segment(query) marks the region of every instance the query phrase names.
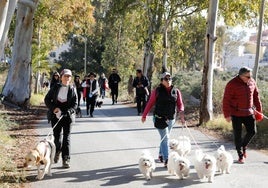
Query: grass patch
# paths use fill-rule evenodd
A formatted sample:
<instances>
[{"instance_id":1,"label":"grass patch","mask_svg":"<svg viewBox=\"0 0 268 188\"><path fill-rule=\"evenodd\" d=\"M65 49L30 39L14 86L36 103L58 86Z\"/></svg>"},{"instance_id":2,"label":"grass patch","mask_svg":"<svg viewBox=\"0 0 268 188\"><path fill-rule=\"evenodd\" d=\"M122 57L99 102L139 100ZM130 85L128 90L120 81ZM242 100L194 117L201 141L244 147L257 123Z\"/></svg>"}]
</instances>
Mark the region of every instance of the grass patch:
<instances>
[{"instance_id":1,"label":"grass patch","mask_svg":"<svg viewBox=\"0 0 268 188\"><path fill-rule=\"evenodd\" d=\"M10 137L7 131L8 130L10 129L19 126L14 122L9 120L9 118L5 115L1 114L0 117L0 169L0 183L2 186L7 188L12 187L20 187L22 180L24 176L17 168L17 166L14 160L13 159L13 152L15 148L15 140Z\"/></svg>"},{"instance_id":2,"label":"grass patch","mask_svg":"<svg viewBox=\"0 0 268 188\"><path fill-rule=\"evenodd\" d=\"M43 103L44 103L44 100L45 94L32 94L30 100L30 104L33 106L38 106Z\"/></svg>"}]
</instances>

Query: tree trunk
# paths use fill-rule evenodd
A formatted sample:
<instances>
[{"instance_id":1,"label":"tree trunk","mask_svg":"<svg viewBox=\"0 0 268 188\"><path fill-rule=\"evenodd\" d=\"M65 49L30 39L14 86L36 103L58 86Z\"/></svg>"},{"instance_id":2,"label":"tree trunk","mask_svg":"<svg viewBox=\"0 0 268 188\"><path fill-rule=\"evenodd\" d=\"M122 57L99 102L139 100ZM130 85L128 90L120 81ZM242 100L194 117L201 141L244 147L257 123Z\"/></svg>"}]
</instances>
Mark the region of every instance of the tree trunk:
<instances>
[{"instance_id":1,"label":"tree trunk","mask_svg":"<svg viewBox=\"0 0 268 188\"><path fill-rule=\"evenodd\" d=\"M264 12L265 4L265 0L262 0L261 3L260 8L260 12L259 23L257 39L256 52L255 62L253 72L253 76L256 82L257 82L258 69L259 65L260 48L261 46L262 30L263 24Z\"/></svg>"},{"instance_id":2,"label":"tree trunk","mask_svg":"<svg viewBox=\"0 0 268 188\"><path fill-rule=\"evenodd\" d=\"M31 75L32 71L31 60L31 47L33 28L33 21L34 13L38 4L38 0L22 0L18 2L17 11L16 26L14 44L12 56L12 62L3 90L3 95L5 96L4 101L8 102L23 108L27 108L30 104L31 90Z\"/></svg>"},{"instance_id":3,"label":"tree trunk","mask_svg":"<svg viewBox=\"0 0 268 188\"><path fill-rule=\"evenodd\" d=\"M164 30L163 37L163 62L162 67L163 71L161 72L168 71L167 64L167 26Z\"/></svg>"},{"instance_id":4,"label":"tree trunk","mask_svg":"<svg viewBox=\"0 0 268 188\"><path fill-rule=\"evenodd\" d=\"M10 0L8 4L8 9L5 22L3 21L2 23L2 20L0 17L0 24L5 23L4 29L2 34L0 31L0 57L4 52L4 50L8 34L8 32L12 18L13 14L14 16L15 7L16 9L17 0ZM2 11L0 7L0 12Z\"/></svg>"},{"instance_id":5,"label":"tree trunk","mask_svg":"<svg viewBox=\"0 0 268 188\"><path fill-rule=\"evenodd\" d=\"M9 1L7 0L0 0L0 57L1 57L3 52L2 48L3 49L5 40L3 40L4 29L6 24L7 13L8 9ZM3 47L1 47L2 45Z\"/></svg>"},{"instance_id":6,"label":"tree trunk","mask_svg":"<svg viewBox=\"0 0 268 188\"><path fill-rule=\"evenodd\" d=\"M208 19L207 34L206 39L205 60L204 64L202 81L201 90L201 95L200 114L199 125L201 125L205 122L210 121L213 117L213 105L212 96L213 78L213 74L214 54L215 46L214 44L216 39L215 35L216 23L218 4L218 0L210 0Z\"/></svg>"}]
</instances>

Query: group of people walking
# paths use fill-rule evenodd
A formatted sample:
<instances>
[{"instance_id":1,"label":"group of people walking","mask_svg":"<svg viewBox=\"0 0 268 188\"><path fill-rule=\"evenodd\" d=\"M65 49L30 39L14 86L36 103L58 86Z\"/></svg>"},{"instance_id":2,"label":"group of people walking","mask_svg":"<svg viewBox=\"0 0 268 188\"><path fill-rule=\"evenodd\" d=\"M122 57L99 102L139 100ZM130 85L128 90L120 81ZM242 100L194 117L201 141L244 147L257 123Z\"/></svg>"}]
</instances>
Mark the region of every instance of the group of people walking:
<instances>
[{"instance_id":1,"label":"group of people walking","mask_svg":"<svg viewBox=\"0 0 268 188\"><path fill-rule=\"evenodd\" d=\"M45 97L45 103L51 112L51 122L55 139L56 151L55 162L58 162L60 154L62 154L63 167L70 168L70 133L71 127L74 121L76 109L80 104L80 100L82 96L86 104L86 111L88 116L93 117L93 112L99 92L102 99L105 97L105 92L108 87L111 89L112 104L117 103L118 95L118 85L121 79L114 68L108 80L103 73L97 81L96 74L92 72L87 75L82 82L79 76L74 76L74 85L71 85L72 72L68 69L64 69L60 74L58 73L53 74L51 88ZM135 78L130 83L136 90L137 114L142 115L141 120L144 123L149 112L154 106L153 119L154 127L158 130L160 137L159 160L164 163L165 168L167 166L169 149L168 148L168 141L170 132L175 123L176 119L180 119L183 124L185 123L184 110L184 106L181 91L172 84L172 78L170 72L164 72L160 77L160 83L150 94L148 88L150 84L148 78L144 76L141 69L137 69ZM261 103L257 86L252 76L251 69L244 67L239 70L238 75L228 82L225 89L223 99L223 113L227 122L232 122L234 134L234 141L238 156L238 162L243 164L247 155L246 152L248 145L256 133L256 121L260 121L263 119ZM247 131L246 135L242 138L242 125L244 125ZM60 139L60 134L63 130L63 140Z\"/></svg>"}]
</instances>

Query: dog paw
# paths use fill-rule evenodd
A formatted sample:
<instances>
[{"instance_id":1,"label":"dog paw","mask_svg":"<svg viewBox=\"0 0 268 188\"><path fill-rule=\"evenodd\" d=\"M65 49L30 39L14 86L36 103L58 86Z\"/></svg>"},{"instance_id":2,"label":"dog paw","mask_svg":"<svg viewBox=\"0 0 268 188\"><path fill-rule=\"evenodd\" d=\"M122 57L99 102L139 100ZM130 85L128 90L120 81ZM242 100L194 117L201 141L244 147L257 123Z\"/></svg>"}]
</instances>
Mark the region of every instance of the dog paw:
<instances>
[{"instance_id":1,"label":"dog paw","mask_svg":"<svg viewBox=\"0 0 268 188\"><path fill-rule=\"evenodd\" d=\"M37 174L36 179L41 180L45 177L42 175L38 175Z\"/></svg>"}]
</instances>

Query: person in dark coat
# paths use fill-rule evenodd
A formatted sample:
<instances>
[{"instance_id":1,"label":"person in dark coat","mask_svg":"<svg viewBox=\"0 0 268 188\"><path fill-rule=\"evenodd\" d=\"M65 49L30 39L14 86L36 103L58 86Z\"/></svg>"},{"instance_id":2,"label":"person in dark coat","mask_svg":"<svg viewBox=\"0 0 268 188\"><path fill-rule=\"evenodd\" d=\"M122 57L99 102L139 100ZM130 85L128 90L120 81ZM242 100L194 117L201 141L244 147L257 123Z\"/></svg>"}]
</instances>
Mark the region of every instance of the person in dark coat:
<instances>
[{"instance_id":1,"label":"person in dark coat","mask_svg":"<svg viewBox=\"0 0 268 188\"><path fill-rule=\"evenodd\" d=\"M247 147L253 137L256 133L256 121L260 121L263 119L262 110L262 105L260 100L259 93L256 83L252 77L252 70L247 67L242 67L239 71L238 75L228 82L225 88L223 99L223 103L222 108L224 116L227 122L232 122L232 124L234 135L234 141L238 156L238 163L244 163L246 156L247 158L246 151ZM246 129L246 135L242 139L242 125L243 123Z\"/></svg>"},{"instance_id":2,"label":"person in dark coat","mask_svg":"<svg viewBox=\"0 0 268 188\"><path fill-rule=\"evenodd\" d=\"M56 154L54 160L55 163L57 163L61 153L62 155L62 164L64 168L70 168L70 148L71 142L70 138L71 132L71 128L75 120L75 114L78 102L77 103L77 98L76 89L70 84L72 76L72 72L68 69L64 69L61 73L61 82L52 87L48 92L45 97L44 101L46 105L52 113L51 122L53 129L54 141L56 148ZM61 132L63 132L63 136L61 140Z\"/></svg>"},{"instance_id":3,"label":"person in dark coat","mask_svg":"<svg viewBox=\"0 0 268 188\"><path fill-rule=\"evenodd\" d=\"M108 81L109 87L111 90L112 100L112 104L117 103L118 93L118 87L119 83L121 80L120 76L118 74L116 69L113 69L112 73L109 77Z\"/></svg>"},{"instance_id":4,"label":"person in dark coat","mask_svg":"<svg viewBox=\"0 0 268 188\"><path fill-rule=\"evenodd\" d=\"M76 89L78 98L78 108L80 106L81 94L83 91L82 83L80 79L80 76L76 75L75 74L74 81L74 85Z\"/></svg>"},{"instance_id":5,"label":"person in dark coat","mask_svg":"<svg viewBox=\"0 0 268 188\"><path fill-rule=\"evenodd\" d=\"M96 74L92 72L88 74L88 78L82 85L82 87L86 88L86 111L88 116L90 113L90 117L93 117L93 113L95 108L96 102L96 100L98 96L99 87L98 83L96 79ZM90 110L89 108L90 106Z\"/></svg>"},{"instance_id":6,"label":"person in dark coat","mask_svg":"<svg viewBox=\"0 0 268 188\"><path fill-rule=\"evenodd\" d=\"M50 84L50 88L54 87L53 86L58 84L59 82L60 84L60 75L57 71L53 73L52 78Z\"/></svg>"},{"instance_id":7,"label":"person in dark coat","mask_svg":"<svg viewBox=\"0 0 268 188\"><path fill-rule=\"evenodd\" d=\"M137 69L136 72L136 77L134 79L133 83L133 87L136 88L136 93L137 111L139 116L140 114L140 113L144 111L146 104L147 98L149 94L148 95L148 91L147 87L149 86L149 81L146 76L144 76L141 69Z\"/></svg>"}]
</instances>

